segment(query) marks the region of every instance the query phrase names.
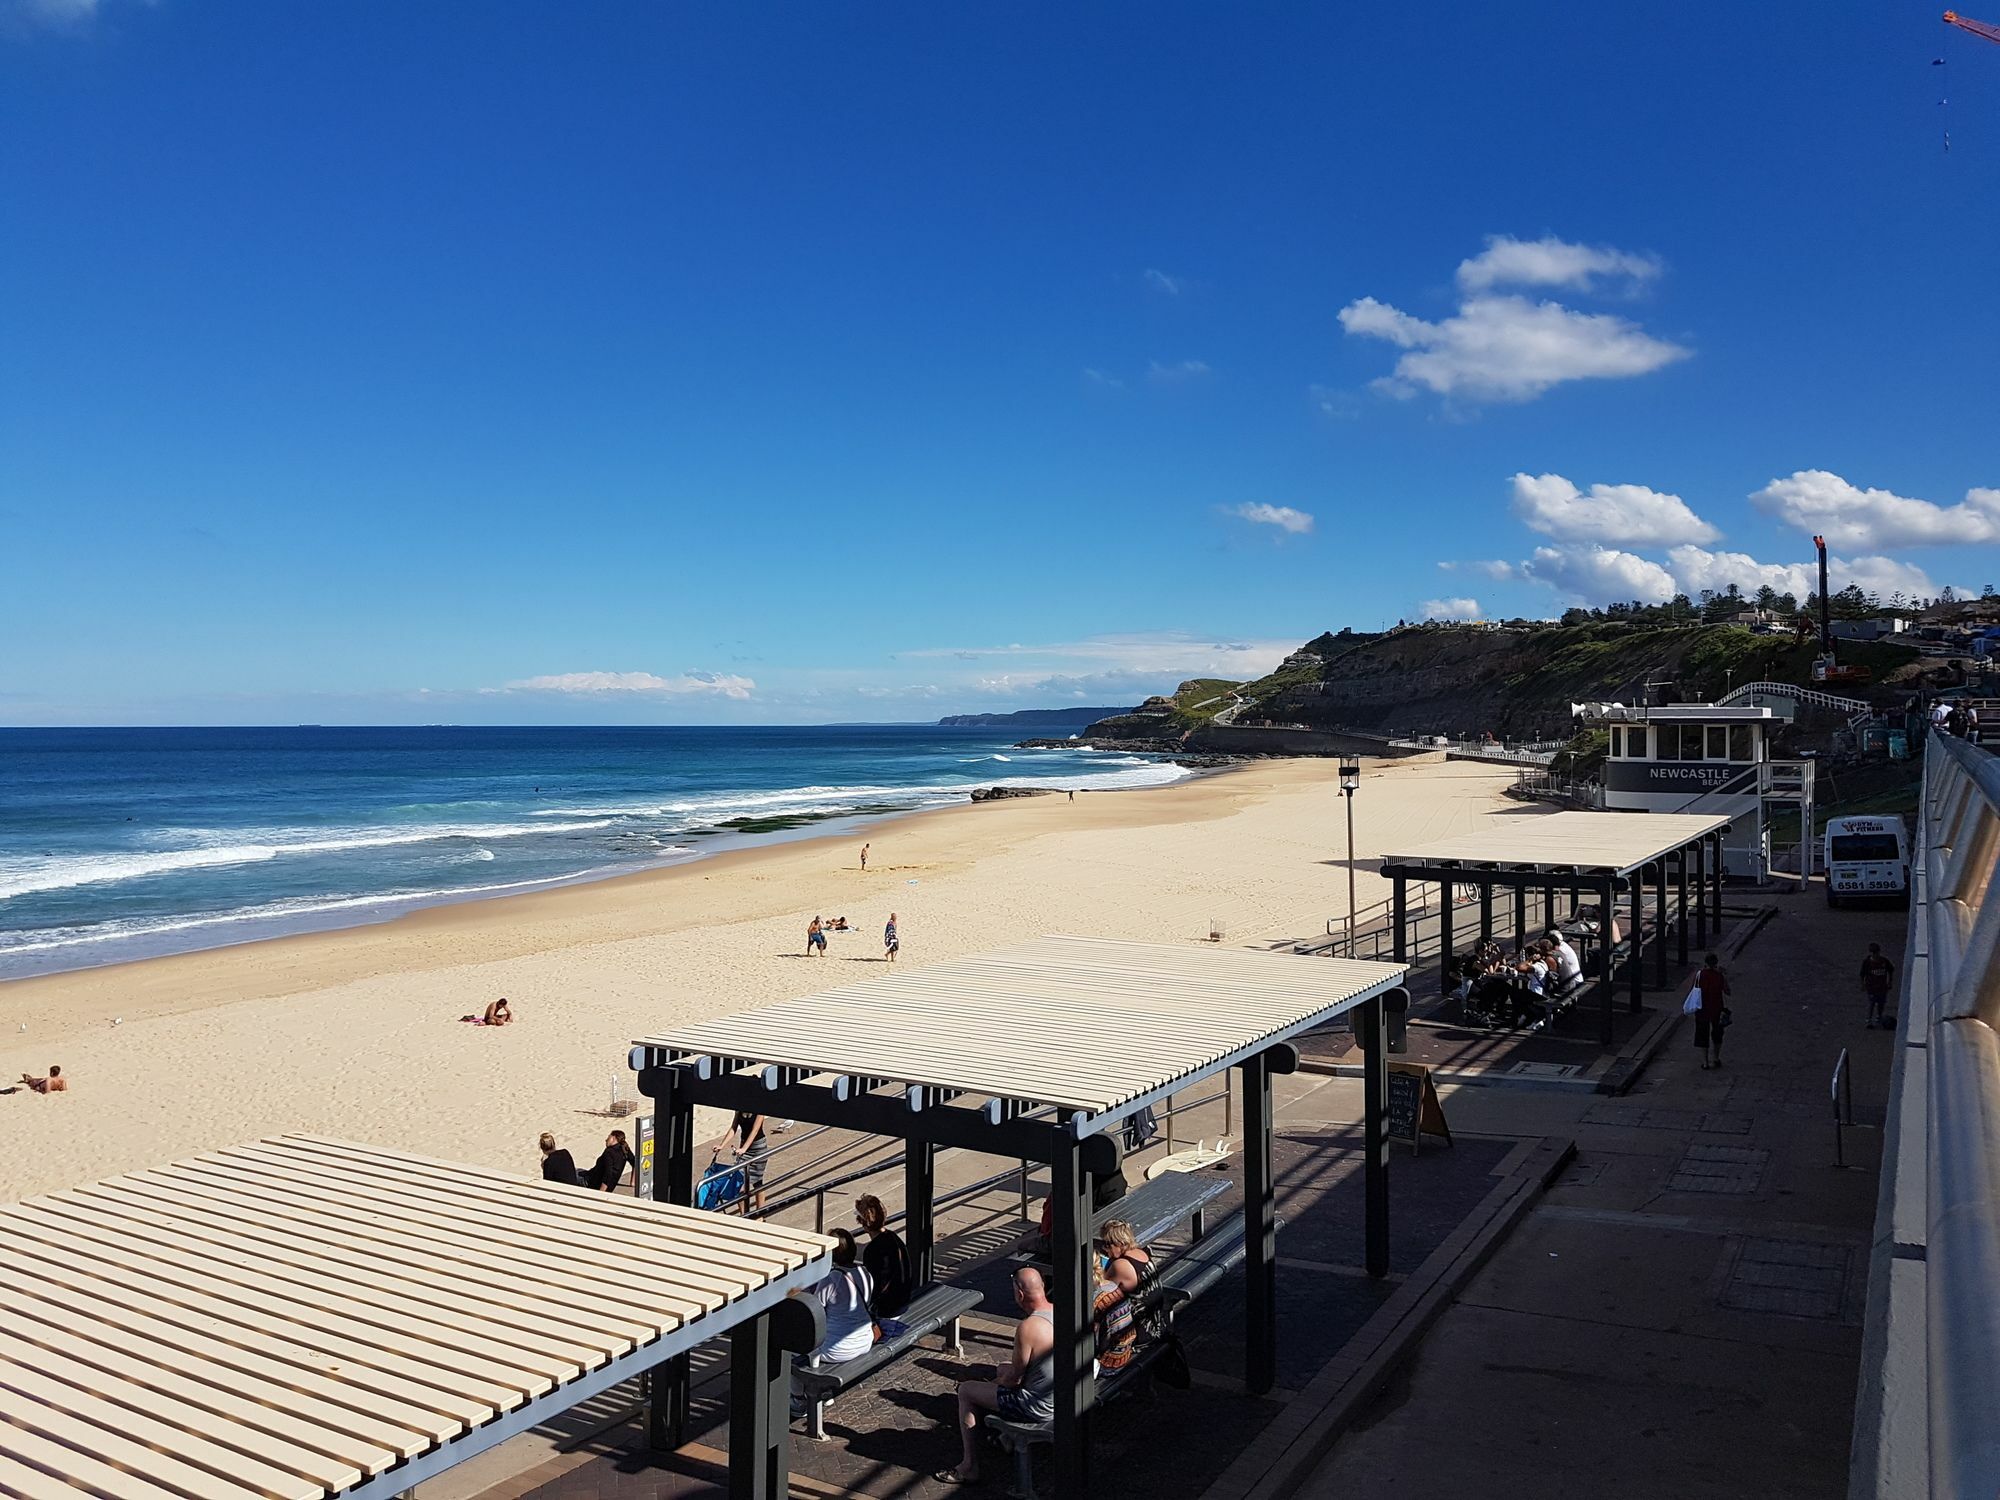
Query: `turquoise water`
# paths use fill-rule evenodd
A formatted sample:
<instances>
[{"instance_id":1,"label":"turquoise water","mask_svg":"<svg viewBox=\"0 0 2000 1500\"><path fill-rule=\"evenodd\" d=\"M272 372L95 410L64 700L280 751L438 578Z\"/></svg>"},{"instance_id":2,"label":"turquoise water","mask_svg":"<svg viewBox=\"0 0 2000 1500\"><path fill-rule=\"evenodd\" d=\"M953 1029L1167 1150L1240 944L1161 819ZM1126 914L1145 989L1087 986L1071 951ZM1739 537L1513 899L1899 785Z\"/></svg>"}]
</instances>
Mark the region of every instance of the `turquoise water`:
<instances>
[{"instance_id":1,"label":"turquoise water","mask_svg":"<svg viewBox=\"0 0 2000 1500\"><path fill-rule=\"evenodd\" d=\"M709 850L791 834L828 823L962 802L973 788L1006 784L1104 790L1166 783L1186 774L1166 761L1083 749L1015 750L1004 731L928 726L757 728L363 728L0 730L0 977L17 977L379 919L422 905L485 897L697 859Z\"/></svg>"}]
</instances>

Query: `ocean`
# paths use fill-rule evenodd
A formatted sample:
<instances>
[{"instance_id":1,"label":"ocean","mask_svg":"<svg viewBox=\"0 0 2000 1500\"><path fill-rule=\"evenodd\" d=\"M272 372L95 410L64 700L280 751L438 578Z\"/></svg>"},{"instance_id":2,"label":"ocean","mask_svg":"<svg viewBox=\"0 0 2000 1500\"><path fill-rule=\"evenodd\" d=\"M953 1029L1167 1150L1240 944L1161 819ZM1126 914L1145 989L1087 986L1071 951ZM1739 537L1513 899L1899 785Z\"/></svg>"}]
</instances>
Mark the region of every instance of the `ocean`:
<instances>
[{"instance_id":1,"label":"ocean","mask_svg":"<svg viewBox=\"0 0 2000 1500\"><path fill-rule=\"evenodd\" d=\"M1085 749L1015 750L1006 730L912 725L823 727L0 729L0 978L13 978L383 919L420 906L482 898L695 860L706 853L963 800L972 789L996 785L1105 790L1164 784L1188 774L1165 760Z\"/></svg>"}]
</instances>

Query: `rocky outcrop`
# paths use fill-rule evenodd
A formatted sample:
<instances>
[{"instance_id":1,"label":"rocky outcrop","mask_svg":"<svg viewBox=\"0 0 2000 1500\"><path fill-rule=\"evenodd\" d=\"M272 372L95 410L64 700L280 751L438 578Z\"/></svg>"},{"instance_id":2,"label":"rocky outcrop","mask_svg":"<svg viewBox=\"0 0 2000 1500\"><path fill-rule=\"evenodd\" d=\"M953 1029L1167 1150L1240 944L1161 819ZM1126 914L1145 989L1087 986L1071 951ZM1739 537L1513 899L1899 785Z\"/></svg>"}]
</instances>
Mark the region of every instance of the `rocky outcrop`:
<instances>
[{"instance_id":1,"label":"rocky outcrop","mask_svg":"<svg viewBox=\"0 0 2000 1500\"><path fill-rule=\"evenodd\" d=\"M1054 795L1056 789L1039 787L1003 787L998 786L972 790L969 798L975 803L1019 798Z\"/></svg>"}]
</instances>

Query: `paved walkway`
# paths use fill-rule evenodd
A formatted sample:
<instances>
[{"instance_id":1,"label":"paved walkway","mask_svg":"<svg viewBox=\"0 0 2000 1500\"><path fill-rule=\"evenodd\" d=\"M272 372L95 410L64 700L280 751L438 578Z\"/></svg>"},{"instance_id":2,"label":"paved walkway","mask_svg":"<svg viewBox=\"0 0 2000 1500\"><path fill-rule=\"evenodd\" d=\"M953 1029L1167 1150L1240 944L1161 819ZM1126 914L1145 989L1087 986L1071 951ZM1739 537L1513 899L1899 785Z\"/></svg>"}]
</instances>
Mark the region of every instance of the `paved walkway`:
<instances>
[{"instance_id":1,"label":"paved walkway","mask_svg":"<svg viewBox=\"0 0 2000 1500\"><path fill-rule=\"evenodd\" d=\"M1880 1136L1872 1127L1847 1131L1845 1169L1837 1168L1828 1079L1842 1046L1852 1049L1856 1119L1880 1124L1893 1035L1865 1029L1855 970L1871 939L1900 959L1904 913L1829 911L1811 897L1791 897L1731 964L1735 1018L1721 1071L1702 1071L1683 1026L1626 1097L1593 1099L1492 1088L1453 1089L1445 1102L1455 1124L1488 1131L1572 1134L1580 1154L1427 1335L1415 1357L1310 1474L1299 1493L1309 1497L1395 1496L1398 1500L1615 1495L1621 1500L1714 1496L1833 1497L1844 1494Z\"/></svg>"}]
</instances>

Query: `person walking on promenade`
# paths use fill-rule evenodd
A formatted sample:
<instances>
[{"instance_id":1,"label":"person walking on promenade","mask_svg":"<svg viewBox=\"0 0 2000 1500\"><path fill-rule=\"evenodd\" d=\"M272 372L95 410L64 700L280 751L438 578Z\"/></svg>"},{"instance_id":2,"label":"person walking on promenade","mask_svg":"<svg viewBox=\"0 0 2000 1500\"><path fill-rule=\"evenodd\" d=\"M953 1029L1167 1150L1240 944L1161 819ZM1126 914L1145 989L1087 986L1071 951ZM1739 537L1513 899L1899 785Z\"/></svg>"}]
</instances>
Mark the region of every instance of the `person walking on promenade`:
<instances>
[{"instance_id":1,"label":"person walking on promenade","mask_svg":"<svg viewBox=\"0 0 2000 1500\"><path fill-rule=\"evenodd\" d=\"M1894 964L1882 953L1880 943L1870 943L1867 955L1862 959L1859 970L1867 1003L1867 1027L1871 1029L1888 1025L1884 1013L1886 1002L1893 982Z\"/></svg>"},{"instance_id":2,"label":"person walking on promenade","mask_svg":"<svg viewBox=\"0 0 2000 1500\"><path fill-rule=\"evenodd\" d=\"M1700 993L1700 1004L1695 1016L1695 1044L1703 1057L1702 1066L1704 1070L1720 1067L1723 1034L1729 1022L1729 1013L1725 1002L1731 992L1727 978L1720 967L1717 953L1708 952L1695 980Z\"/></svg>"},{"instance_id":3,"label":"person walking on promenade","mask_svg":"<svg viewBox=\"0 0 2000 1500\"><path fill-rule=\"evenodd\" d=\"M884 931L885 961L891 963L895 961L900 945L897 915L892 911L889 915Z\"/></svg>"}]
</instances>

